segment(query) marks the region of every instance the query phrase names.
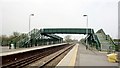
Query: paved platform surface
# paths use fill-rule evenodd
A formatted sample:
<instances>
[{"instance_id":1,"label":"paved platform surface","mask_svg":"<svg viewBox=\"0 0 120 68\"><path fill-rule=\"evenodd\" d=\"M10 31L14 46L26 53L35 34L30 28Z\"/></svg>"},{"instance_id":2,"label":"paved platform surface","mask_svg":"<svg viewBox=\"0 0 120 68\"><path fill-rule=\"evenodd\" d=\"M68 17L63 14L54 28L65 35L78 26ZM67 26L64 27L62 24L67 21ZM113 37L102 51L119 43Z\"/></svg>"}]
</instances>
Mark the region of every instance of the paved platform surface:
<instances>
[{"instance_id":1,"label":"paved platform surface","mask_svg":"<svg viewBox=\"0 0 120 68\"><path fill-rule=\"evenodd\" d=\"M81 44L80 44L78 48L77 60L76 61L76 66L118 66L118 63L111 63L107 61L107 55L106 57L107 54L106 53L102 53L97 51L86 50L85 46Z\"/></svg>"},{"instance_id":2,"label":"paved platform surface","mask_svg":"<svg viewBox=\"0 0 120 68\"><path fill-rule=\"evenodd\" d=\"M10 52L20 50L21 50L26 48L21 48L13 49L9 49L9 47L7 46L0 46L0 53L6 52Z\"/></svg>"},{"instance_id":3,"label":"paved platform surface","mask_svg":"<svg viewBox=\"0 0 120 68\"><path fill-rule=\"evenodd\" d=\"M87 50L86 50L85 46L81 44L80 45L78 44L76 45L75 46L64 58L63 58L57 66L57 67L62 66L118 66L118 63L111 63L107 61L107 56L106 55L108 54L101 52L97 51L93 50L95 51Z\"/></svg>"},{"instance_id":4,"label":"paved platform surface","mask_svg":"<svg viewBox=\"0 0 120 68\"><path fill-rule=\"evenodd\" d=\"M69 53L68 51L68 53L58 64L56 68L59 68L61 66L74 66L75 64L77 55L78 47L79 44L76 44L70 51Z\"/></svg>"},{"instance_id":5,"label":"paved platform surface","mask_svg":"<svg viewBox=\"0 0 120 68\"><path fill-rule=\"evenodd\" d=\"M6 55L19 53L33 50L45 48L54 46L58 46L63 44L67 44L66 43L62 43L60 44L56 44L48 45L44 45L32 47L26 48L22 48L12 49L8 49L10 48L6 46L4 47L0 47L0 56L2 56Z\"/></svg>"}]
</instances>

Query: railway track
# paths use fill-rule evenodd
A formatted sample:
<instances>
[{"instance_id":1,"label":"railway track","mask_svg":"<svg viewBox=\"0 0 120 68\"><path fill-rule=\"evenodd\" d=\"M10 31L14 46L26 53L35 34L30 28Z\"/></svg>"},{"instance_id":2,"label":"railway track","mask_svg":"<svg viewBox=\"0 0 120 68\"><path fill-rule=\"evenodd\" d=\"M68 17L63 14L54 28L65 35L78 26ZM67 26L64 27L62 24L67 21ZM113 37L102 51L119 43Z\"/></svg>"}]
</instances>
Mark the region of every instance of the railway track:
<instances>
[{"instance_id":1,"label":"railway track","mask_svg":"<svg viewBox=\"0 0 120 68\"><path fill-rule=\"evenodd\" d=\"M39 51L40 50L34 51L37 53L33 55L28 55L28 56L21 59L16 59L18 60L8 63L6 62L5 64L5 61L3 65L2 68L18 68L25 67L25 66L35 62L36 61L37 61L45 57L58 51L64 49L62 48L66 48L63 52L64 52L72 47L72 46L67 45L63 45L61 46L57 46L43 49ZM54 58L45 63L40 67L44 67L47 63L48 65L48 62L49 62L55 58L54 56ZM61 53L59 55L63 53L61 52ZM57 54L56 56L58 56ZM69 47L68 48L68 46L69 46ZM14 59L15 59L15 58L14 57Z\"/></svg>"},{"instance_id":2,"label":"railway track","mask_svg":"<svg viewBox=\"0 0 120 68\"><path fill-rule=\"evenodd\" d=\"M55 68L57 64L61 61L62 57L63 59L64 57L73 47L73 45L68 47L67 47L57 52L56 51L56 55L55 53L53 57L52 55L52 58L47 59L47 61L40 66L38 67L41 68ZM43 61L44 61L44 60L43 59Z\"/></svg>"}]
</instances>

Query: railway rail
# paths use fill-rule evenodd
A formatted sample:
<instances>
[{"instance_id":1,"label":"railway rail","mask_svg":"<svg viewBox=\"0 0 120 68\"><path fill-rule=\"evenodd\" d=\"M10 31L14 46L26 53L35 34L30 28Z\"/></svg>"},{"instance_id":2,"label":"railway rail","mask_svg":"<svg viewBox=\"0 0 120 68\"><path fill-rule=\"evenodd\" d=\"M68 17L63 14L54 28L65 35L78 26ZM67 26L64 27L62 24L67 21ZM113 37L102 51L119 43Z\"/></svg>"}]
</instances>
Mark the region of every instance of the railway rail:
<instances>
[{"instance_id":1,"label":"railway rail","mask_svg":"<svg viewBox=\"0 0 120 68\"><path fill-rule=\"evenodd\" d=\"M47 56L56 52L65 48L65 50L55 56L54 57L53 59L51 59L47 62L40 66L43 67L56 57L57 56L58 56L67 50L73 47L74 46L70 46L67 44L63 44L65 45L51 47L38 50L40 49L37 50L31 51L29 51L24 53L20 53L6 56L2 56L2 68L19 68L24 67L30 64L43 58Z\"/></svg>"},{"instance_id":2,"label":"railway rail","mask_svg":"<svg viewBox=\"0 0 120 68\"><path fill-rule=\"evenodd\" d=\"M48 67L53 68L60 62L60 61L73 47L75 45L72 45L67 47L63 49L62 49L57 52L53 54L53 56L45 60L48 60L42 64L40 64L42 65L38 67L41 68L47 68L45 67L50 68ZM44 61L43 59L42 61Z\"/></svg>"}]
</instances>

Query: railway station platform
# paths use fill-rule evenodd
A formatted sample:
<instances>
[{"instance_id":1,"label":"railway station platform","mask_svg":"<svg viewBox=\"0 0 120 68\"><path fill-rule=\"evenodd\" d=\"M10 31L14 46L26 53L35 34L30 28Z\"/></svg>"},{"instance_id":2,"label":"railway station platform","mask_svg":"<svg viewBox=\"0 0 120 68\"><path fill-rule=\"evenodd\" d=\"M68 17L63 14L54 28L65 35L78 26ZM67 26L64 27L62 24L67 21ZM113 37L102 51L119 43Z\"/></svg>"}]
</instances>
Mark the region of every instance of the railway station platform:
<instances>
[{"instance_id":1,"label":"railway station platform","mask_svg":"<svg viewBox=\"0 0 120 68\"><path fill-rule=\"evenodd\" d=\"M111 63L107 61L107 53L97 51L93 50L87 50L89 49L86 50L85 46L81 44L76 44L72 50L58 63L57 68L58 68L62 66L110 66L108 67L118 66L118 63Z\"/></svg>"},{"instance_id":2,"label":"railway station platform","mask_svg":"<svg viewBox=\"0 0 120 68\"><path fill-rule=\"evenodd\" d=\"M61 44L56 44L48 45L44 45L32 47L27 48L23 48L13 49L9 49L9 47L0 47L0 56L8 55L13 54L20 53L33 50L46 48L54 46L58 46L63 44L67 44L65 43L59 43Z\"/></svg>"},{"instance_id":3,"label":"railway station platform","mask_svg":"<svg viewBox=\"0 0 120 68\"><path fill-rule=\"evenodd\" d=\"M89 49L86 50L85 46L81 44L76 44L67 54L57 65L56 67L58 67L58 68L62 66L118 66L118 63L111 63L107 61L107 54L106 53L93 50L87 50ZM21 52L26 52L27 51L34 50L38 49L45 48L53 46L56 46L61 45L66 43L62 43L63 44L46 45L48 46L44 45L46 46L40 46L28 48L18 49L14 50L16 51L13 50L9 51L5 50L4 52L0 53L0 56L9 55L9 54L13 54Z\"/></svg>"}]
</instances>

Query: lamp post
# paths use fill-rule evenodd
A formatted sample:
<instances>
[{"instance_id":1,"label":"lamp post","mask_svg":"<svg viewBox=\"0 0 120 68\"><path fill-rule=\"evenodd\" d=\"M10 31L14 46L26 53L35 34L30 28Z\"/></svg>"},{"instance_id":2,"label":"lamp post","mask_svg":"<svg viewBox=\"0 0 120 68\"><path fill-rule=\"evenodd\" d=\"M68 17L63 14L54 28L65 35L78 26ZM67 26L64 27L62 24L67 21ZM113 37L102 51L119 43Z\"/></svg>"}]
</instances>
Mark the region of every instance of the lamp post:
<instances>
[{"instance_id":1,"label":"lamp post","mask_svg":"<svg viewBox=\"0 0 120 68\"><path fill-rule=\"evenodd\" d=\"M30 28L31 20L31 16L34 16L34 14L30 14L29 16L29 39L30 39L32 38L31 37L30 34L31 36L30 32ZM30 42L31 44L31 40L30 40Z\"/></svg>"},{"instance_id":2,"label":"lamp post","mask_svg":"<svg viewBox=\"0 0 120 68\"><path fill-rule=\"evenodd\" d=\"M87 20L86 24L87 22L86 27L87 25L86 34L88 34L88 15L83 15L83 17L87 17L86 22ZM86 50L88 48L87 41L87 35L86 38Z\"/></svg>"},{"instance_id":3,"label":"lamp post","mask_svg":"<svg viewBox=\"0 0 120 68\"><path fill-rule=\"evenodd\" d=\"M30 33L30 28L31 20L31 16L34 16L34 14L30 14L29 17L29 31Z\"/></svg>"}]
</instances>

